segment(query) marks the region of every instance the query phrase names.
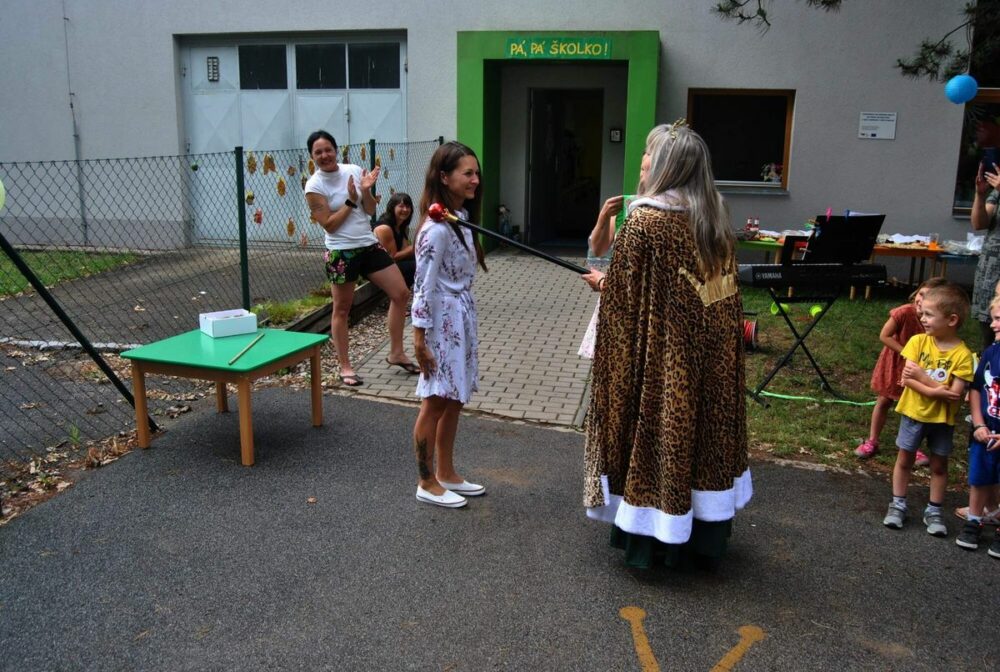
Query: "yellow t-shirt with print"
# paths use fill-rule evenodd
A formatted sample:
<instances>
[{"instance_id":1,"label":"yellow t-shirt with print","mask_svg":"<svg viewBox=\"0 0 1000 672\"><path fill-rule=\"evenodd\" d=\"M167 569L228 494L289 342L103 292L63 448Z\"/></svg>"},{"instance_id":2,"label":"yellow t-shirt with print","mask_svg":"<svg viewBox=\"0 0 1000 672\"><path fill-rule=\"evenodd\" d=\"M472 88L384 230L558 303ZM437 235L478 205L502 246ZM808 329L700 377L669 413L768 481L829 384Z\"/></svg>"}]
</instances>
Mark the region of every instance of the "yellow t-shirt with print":
<instances>
[{"instance_id":1,"label":"yellow t-shirt with print","mask_svg":"<svg viewBox=\"0 0 1000 672\"><path fill-rule=\"evenodd\" d=\"M946 386L956 377L969 382L973 380L975 368L975 359L973 354L963 341L948 351L940 351L933 338L927 334L918 334L909 339L900 354L904 359L916 362L934 381ZM927 397L912 389L905 387L896 407L896 411L914 420L927 423L945 423L953 426L961 402Z\"/></svg>"}]
</instances>

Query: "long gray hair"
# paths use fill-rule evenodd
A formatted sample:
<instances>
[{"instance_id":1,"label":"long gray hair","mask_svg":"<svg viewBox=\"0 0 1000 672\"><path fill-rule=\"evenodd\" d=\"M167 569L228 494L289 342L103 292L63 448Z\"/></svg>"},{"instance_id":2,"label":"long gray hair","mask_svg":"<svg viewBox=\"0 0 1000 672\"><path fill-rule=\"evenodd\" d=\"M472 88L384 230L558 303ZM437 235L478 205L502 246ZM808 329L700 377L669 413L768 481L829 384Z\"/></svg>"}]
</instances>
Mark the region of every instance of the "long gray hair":
<instances>
[{"instance_id":1,"label":"long gray hair","mask_svg":"<svg viewBox=\"0 0 1000 672\"><path fill-rule=\"evenodd\" d=\"M712 171L710 154L704 140L681 120L671 125L664 124L654 127L647 136L646 153L650 155L651 164L638 196L653 197L672 190L688 210L690 225L700 257L703 272L708 279L720 274L731 260L736 240L730 229L727 207L721 195L716 188Z\"/></svg>"}]
</instances>

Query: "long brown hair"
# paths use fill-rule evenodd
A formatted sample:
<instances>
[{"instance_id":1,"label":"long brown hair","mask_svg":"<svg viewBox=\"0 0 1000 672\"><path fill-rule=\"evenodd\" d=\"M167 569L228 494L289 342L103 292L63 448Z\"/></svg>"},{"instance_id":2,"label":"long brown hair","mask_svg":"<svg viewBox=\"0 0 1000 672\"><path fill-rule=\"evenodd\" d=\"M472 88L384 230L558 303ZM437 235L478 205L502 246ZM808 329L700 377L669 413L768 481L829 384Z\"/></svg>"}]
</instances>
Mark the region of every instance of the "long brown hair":
<instances>
[{"instance_id":1,"label":"long brown hair","mask_svg":"<svg viewBox=\"0 0 1000 672\"><path fill-rule=\"evenodd\" d=\"M442 180L442 175L454 171L463 157L470 156L478 162L478 158L472 149L458 141L451 141L441 145L433 154L425 176L425 185L420 202L420 223L414 236L415 240L426 219L429 206L435 202L450 206L450 195ZM482 180L480 179L473 198L465 200L462 207L466 210L468 221L478 225L481 216ZM478 262L484 271L488 270L485 263L484 254L478 235L473 234L473 239ZM449 223L453 231L463 246L468 247L458 223Z\"/></svg>"}]
</instances>

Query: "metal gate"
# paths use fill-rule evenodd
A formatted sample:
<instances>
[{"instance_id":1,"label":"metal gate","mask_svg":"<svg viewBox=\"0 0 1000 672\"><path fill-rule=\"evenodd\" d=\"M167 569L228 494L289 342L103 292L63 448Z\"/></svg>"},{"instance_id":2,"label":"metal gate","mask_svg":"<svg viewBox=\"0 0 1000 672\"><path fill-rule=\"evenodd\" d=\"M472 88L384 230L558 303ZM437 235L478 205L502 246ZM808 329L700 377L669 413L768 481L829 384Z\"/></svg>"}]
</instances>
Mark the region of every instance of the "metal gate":
<instances>
[{"instance_id":1,"label":"metal gate","mask_svg":"<svg viewBox=\"0 0 1000 672\"><path fill-rule=\"evenodd\" d=\"M305 139L310 132L322 128L333 134L341 148L349 148L349 162L365 164L361 148L373 138L388 142L405 142L405 68L400 67L399 89L301 89L297 87L296 44L283 42L286 88L258 89L240 88L240 44L184 46L181 57L187 153L192 155L230 151L237 146L245 147L244 170L248 194L248 235L251 242L292 242L306 246L322 243L322 230L309 224L309 214L300 192L309 171ZM236 193L233 173L222 174L223 167L193 165L189 175L192 198L192 227L194 242L229 242L238 238L237 205L234 199L219 199L219 185L233 186L229 193ZM400 44L400 60L405 60L405 44Z\"/></svg>"}]
</instances>

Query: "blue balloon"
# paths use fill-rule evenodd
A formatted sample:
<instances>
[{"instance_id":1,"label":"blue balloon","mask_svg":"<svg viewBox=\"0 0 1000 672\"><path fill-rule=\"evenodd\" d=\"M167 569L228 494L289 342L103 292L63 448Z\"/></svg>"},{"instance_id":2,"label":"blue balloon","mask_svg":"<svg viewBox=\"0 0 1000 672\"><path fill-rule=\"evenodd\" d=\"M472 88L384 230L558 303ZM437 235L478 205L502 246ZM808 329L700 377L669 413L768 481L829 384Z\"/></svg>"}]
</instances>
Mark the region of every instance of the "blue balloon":
<instances>
[{"instance_id":1,"label":"blue balloon","mask_svg":"<svg viewBox=\"0 0 1000 672\"><path fill-rule=\"evenodd\" d=\"M963 74L954 77L945 84L945 96L952 102L956 104L963 104L973 99L977 95L978 87L977 81L971 76L967 74Z\"/></svg>"}]
</instances>

